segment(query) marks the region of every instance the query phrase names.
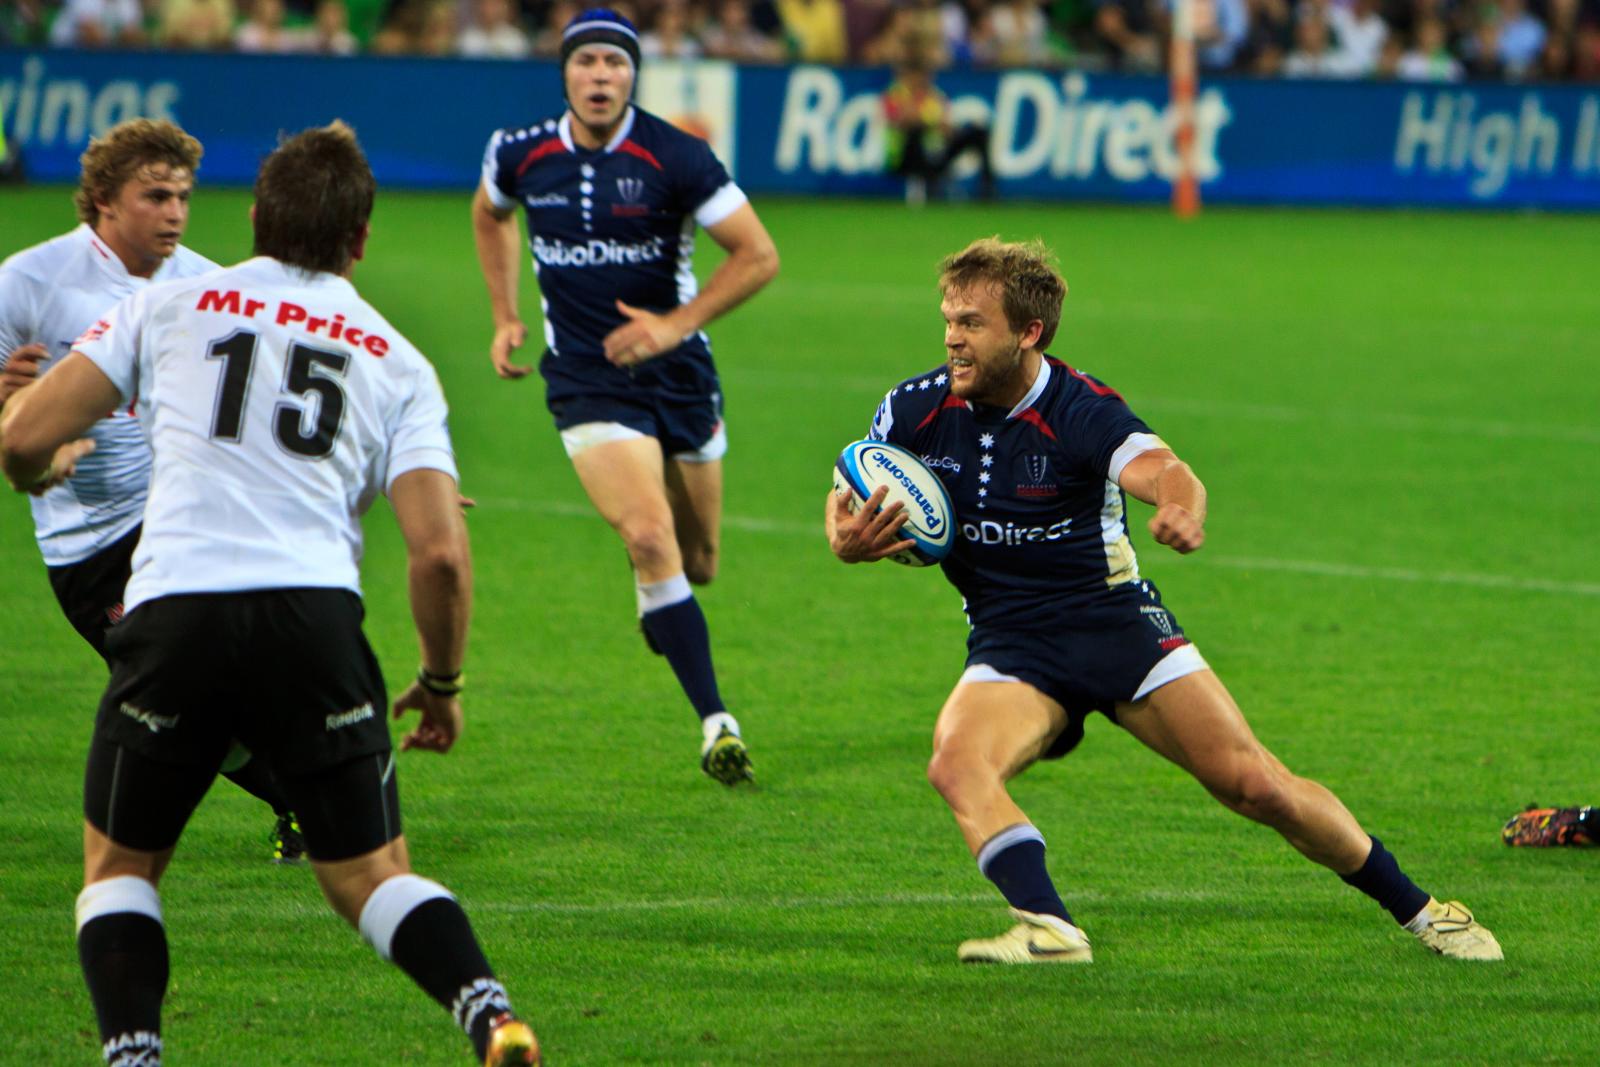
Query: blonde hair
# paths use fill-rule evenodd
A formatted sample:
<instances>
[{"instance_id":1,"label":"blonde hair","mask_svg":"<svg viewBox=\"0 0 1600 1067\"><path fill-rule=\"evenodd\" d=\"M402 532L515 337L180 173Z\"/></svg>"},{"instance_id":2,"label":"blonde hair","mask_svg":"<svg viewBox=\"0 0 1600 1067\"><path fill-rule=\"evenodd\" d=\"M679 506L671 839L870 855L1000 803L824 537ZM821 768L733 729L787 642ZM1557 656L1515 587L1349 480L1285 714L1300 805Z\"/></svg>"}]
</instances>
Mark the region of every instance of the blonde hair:
<instances>
[{"instance_id":1,"label":"blonde hair","mask_svg":"<svg viewBox=\"0 0 1600 1067\"><path fill-rule=\"evenodd\" d=\"M1042 241L1004 242L996 235L974 241L961 251L946 257L940 264L940 294L986 287L998 288L1003 312L1012 331L1021 334L1034 319L1040 321L1043 327L1036 347L1042 351L1052 340L1059 324L1067 284L1054 265L1054 256Z\"/></svg>"},{"instance_id":2,"label":"blonde hair","mask_svg":"<svg viewBox=\"0 0 1600 1067\"><path fill-rule=\"evenodd\" d=\"M204 150L197 140L170 121L139 118L119 123L102 137L93 139L81 158L80 184L74 198L79 220L93 226L100 220L97 202L113 201L126 183L145 167L161 165L196 173Z\"/></svg>"}]
</instances>

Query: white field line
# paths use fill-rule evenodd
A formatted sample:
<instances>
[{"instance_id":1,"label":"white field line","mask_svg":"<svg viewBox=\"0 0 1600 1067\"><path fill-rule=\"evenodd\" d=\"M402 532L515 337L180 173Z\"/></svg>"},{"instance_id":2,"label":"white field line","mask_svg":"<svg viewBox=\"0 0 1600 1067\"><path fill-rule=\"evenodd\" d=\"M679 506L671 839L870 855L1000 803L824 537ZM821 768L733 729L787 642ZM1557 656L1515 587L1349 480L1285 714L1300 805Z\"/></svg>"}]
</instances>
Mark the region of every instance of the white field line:
<instances>
[{"instance_id":1,"label":"white field line","mask_svg":"<svg viewBox=\"0 0 1600 1067\"><path fill-rule=\"evenodd\" d=\"M1292 560L1261 557L1238 557L1200 553L1191 558L1197 562L1239 570L1273 571L1324 577L1439 585L1595 597L1600 597L1600 583L1556 580L1473 572L1432 572L1406 568L1392 568L1307 560ZM589 504L560 501L531 501L506 498L480 498L480 504L486 511L499 509L530 512L555 517L601 521ZM722 518L725 527L746 532L822 539L820 516L814 523L729 514Z\"/></svg>"},{"instance_id":2,"label":"white field line","mask_svg":"<svg viewBox=\"0 0 1600 1067\"><path fill-rule=\"evenodd\" d=\"M688 910L769 910L773 911L836 910L871 908L915 908L935 906L1004 905L993 890L960 894L912 893L825 895L797 895L762 897L707 897L575 902L529 900L523 901L485 901L471 905L474 911L509 913L595 914L643 913ZM1099 903L1134 900L1153 902L1210 901L1225 899L1229 894L1222 890L1176 890L1153 888L1113 892L1073 887L1072 898L1075 903Z\"/></svg>"}]
</instances>

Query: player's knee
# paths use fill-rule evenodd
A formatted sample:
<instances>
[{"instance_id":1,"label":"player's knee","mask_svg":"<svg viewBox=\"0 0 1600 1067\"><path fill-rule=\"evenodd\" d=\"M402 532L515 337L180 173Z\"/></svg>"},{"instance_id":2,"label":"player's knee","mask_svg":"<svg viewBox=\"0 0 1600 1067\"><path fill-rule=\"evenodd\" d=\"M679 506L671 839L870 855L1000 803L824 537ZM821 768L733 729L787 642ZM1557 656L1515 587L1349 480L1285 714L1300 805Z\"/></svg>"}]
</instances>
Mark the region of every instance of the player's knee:
<instances>
[{"instance_id":1,"label":"player's knee","mask_svg":"<svg viewBox=\"0 0 1600 1067\"><path fill-rule=\"evenodd\" d=\"M670 525L656 520L647 519L624 522L618 529L635 569L642 572L657 570L671 562L677 551L674 531Z\"/></svg>"},{"instance_id":2,"label":"player's knee","mask_svg":"<svg viewBox=\"0 0 1600 1067\"><path fill-rule=\"evenodd\" d=\"M959 743L946 742L937 744L927 767L927 780L952 807L958 806L965 795L991 776L985 762Z\"/></svg>"},{"instance_id":3,"label":"player's knee","mask_svg":"<svg viewBox=\"0 0 1600 1067\"><path fill-rule=\"evenodd\" d=\"M1225 790L1213 790L1228 807L1254 820L1270 826L1281 826L1292 820L1294 811L1292 791L1286 776L1265 765L1256 764L1238 770L1230 779Z\"/></svg>"}]
</instances>

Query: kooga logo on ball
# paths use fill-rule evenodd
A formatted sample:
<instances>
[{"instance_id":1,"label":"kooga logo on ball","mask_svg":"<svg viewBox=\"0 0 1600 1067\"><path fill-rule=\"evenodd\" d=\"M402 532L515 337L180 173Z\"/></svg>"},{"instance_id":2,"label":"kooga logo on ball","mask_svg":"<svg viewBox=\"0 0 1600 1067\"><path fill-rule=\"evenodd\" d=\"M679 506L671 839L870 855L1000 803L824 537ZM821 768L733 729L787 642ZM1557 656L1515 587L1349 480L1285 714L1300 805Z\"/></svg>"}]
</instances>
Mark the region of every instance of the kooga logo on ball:
<instances>
[{"instance_id":1,"label":"kooga logo on ball","mask_svg":"<svg viewBox=\"0 0 1600 1067\"><path fill-rule=\"evenodd\" d=\"M934 506L924 495L920 489L898 463L886 453L874 450L870 455L872 460L902 485L922 509L926 520L925 525L930 533L936 533L942 525L942 520L936 516Z\"/></svg>"}]
</instances>

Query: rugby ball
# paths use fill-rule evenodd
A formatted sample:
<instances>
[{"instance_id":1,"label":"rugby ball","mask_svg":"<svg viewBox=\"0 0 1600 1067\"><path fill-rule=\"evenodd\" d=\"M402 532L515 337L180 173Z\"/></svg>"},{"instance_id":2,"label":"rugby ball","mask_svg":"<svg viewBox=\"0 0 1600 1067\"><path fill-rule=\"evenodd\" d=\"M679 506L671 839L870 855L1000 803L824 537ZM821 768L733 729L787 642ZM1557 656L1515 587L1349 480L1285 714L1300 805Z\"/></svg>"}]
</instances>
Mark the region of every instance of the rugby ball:
<instances>
[{"instance_id":1,"label":"rugby ball","mask_svg":"<svg viewBox=\"0 0 1600 1067\"><path fill-rule=\"evenodd\" d=\"M909 566L928 566L943 561L954 545L954 512L949 496L938 476L915 455L903 448L877 441L862 440L847 444L835 462L834 485L837 492L851 496L851 511L859 509L881 485L889 487L883 506L897 500L902 503L909 518L901 529L902 537L913 542L912 547L888 558Z\"/></svg>"}]
</instances>

